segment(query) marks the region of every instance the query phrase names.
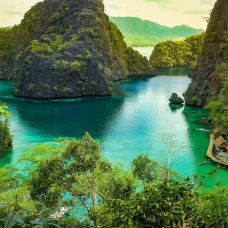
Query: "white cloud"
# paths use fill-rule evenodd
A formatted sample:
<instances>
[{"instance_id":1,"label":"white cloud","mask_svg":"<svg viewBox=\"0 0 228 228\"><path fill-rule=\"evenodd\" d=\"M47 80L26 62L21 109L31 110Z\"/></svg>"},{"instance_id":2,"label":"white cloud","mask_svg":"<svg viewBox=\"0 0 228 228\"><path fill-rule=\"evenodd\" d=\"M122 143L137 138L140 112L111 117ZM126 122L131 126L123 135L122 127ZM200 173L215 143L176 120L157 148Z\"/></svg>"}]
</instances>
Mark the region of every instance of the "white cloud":
<instances>
[{"instance_id":1,"label":"white cloud","mask_svg":"<svg viewBox=\"0 0 228 228\"><path fill-rule=\"evenodd\" d=\"M214 4L215 0L104 0L104 2L107 14L111 16L132 16L139 17L143 19L151 20L158 23L170 26L185 24L198 28L206 28L206 23L203 17L207 17ZM23 17L24 13L30 9L32 5L33 5L40 0L0 0L0 26L8 26L16 24L20 22Z\"/></svg>"},{"instance_id":2,"label":"white cloud","mask_svg":"<svg viewBox=\"0 0 228 228\"><path fill-rule=\"evenodd\" d=\"M11 26L20 22L23 17L24 13L30 9L35 3L39 2L39 0L0 0L0 25L1 27L6 26Z\"/></svg>"},{"instance_id":3,"label":"white cloud","mask_svg":"<svg viewBox=\"0 0 228 228\"><path fill-rule=\"evenodd\" d=\"M200 0L201 3L209 6L213 5L215 2L214 0Z\"/></svg>"},{"instance_id":4,"label":"white cloud","mask_svg":"<svg viewBox=\"0 0 228 228\"><path fill-rule=\"evenodd\" d=\"M153 21L164 25L173 26L177 25L186 24L198 28L206 28L206 22L203 18L208 16L210 11L213 7L216 0L104 0L105 5L107 14L111 16L136 16L145 19ZM114 5L119 7L112 7L113 3Z\"/></svg>"}]
</instances>

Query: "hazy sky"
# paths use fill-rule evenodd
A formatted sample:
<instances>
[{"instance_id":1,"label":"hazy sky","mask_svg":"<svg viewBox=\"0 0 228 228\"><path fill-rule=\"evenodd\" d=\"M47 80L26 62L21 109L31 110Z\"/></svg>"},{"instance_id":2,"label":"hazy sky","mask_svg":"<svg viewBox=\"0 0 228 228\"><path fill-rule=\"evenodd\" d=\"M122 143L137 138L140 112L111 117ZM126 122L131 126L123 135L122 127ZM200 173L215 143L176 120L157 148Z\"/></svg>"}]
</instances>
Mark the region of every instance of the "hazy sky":
<instances>
[{"instance_id":1,"label":"hazy sky","mask_svg":"<svg viewBox=\"0 0 228 228\"><path fill-rule=\"evenodd\" d=\"M206 28L206 21L202 18L208 16L209 12L213 7L216 0L104 0L105 5L106 9L106 13L111 16L134 16L139 17L143 19L147 19L161 24L169 26L173 26L182 24L186 24L198 28ZM22 18L25 12L30 9L30 7L40 0L0 0L0 26L8 26L18 24Z\"/></svg>"}]
</instances>

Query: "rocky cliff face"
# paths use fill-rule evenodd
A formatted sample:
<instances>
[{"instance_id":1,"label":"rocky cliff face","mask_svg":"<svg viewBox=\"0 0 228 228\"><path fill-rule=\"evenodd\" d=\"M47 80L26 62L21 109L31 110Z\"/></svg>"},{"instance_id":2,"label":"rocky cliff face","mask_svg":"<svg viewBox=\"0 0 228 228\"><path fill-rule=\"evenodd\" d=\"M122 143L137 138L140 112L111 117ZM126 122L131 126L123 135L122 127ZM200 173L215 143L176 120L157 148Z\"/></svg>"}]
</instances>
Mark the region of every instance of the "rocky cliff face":
<instances>
[{"instance_id":1,"label":"rocky cliff face","mask_svg":"<svg viewBox=\"0 0 228 228\"><path fill-rule=\"evenodd\" d=\"M196 67L192 73L193 79L187 91L184 95L187 104L201 107L206 105L209 101L219 95L224 82L228 80L227 76L228 62L228 52L227 48L228 38L228 0L217 0L213 9L206 33L206 37L202 51Z\"/></svg>"},{"instance_id":2,"label":"rocky cliff face","mask_svg":"<svg viewBox=\"0 0 228 228\"><path fill-rule=\"evenodd\" d=\"M110 95L112 91L112 82L116 80L123 79L130 75L153 75L153 70L145 58L126 46L122 35L114 24L110 22L108 17L104 12L104 6L101 0L44 0L33 7L25 15L20 25L13 28L12 31L16 38L14 41L14 71L13 75L14 87L14 93L16 96L36 98L59 98L85 96L106 95Z\"/></svg>"}]
</instances>

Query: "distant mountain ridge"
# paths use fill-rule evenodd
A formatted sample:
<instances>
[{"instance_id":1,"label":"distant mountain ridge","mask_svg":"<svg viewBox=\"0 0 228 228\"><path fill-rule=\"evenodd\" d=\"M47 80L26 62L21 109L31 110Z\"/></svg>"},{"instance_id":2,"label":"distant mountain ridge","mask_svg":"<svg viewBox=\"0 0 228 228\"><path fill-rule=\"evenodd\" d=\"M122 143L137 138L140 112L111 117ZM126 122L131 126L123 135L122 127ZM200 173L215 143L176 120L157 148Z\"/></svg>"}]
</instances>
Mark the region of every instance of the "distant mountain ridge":
<instances>
[{"instance_id":1,"label":"distant mountain ridge","mask_svg":"<svg viewBox=\"0 0 228 228\"><path fill-rule=\"evenodd\" d=\"M110 20L115 23L125 38L125 40L129 46L153 46L159 42L170 39L174 39L175 40L179 39L183 39L190 36L202 33L205 30L193 28L186 25L183 25L172 27L165 26L148 20L143 20L139 18L135 17L110 17Z\"/></svg>"}]
</instances>

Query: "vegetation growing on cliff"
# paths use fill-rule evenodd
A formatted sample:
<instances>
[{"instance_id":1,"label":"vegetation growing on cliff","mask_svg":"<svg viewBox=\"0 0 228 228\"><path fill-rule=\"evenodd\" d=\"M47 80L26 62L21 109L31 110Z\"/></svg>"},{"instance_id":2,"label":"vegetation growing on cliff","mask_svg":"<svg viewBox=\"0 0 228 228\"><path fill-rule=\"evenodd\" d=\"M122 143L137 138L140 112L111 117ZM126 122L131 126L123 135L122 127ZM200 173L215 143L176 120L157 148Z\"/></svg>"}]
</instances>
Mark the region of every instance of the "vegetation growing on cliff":
<instances>
[{"instance_id":1,"label":"vegetation growing on cliff","mask_svg":"<svg viewBox=\"0 0 228 228\"><path fill-rule=\"evenodd\" d=\"M192 70L192 75L193 79L188 89L184 95L186 104L193 105L201 107L206 106L210 101L218 99L225 82L227 81L228 65L227 66L228 60L227 42L228 40L227 36L228 30L228 0L217 0L215 4L214 8L211 13L209 22L206 33L205 40L200 57L198 59L197 64L194 70Z\"/></svg>"},{"instance_id":2,"label":"vegetation growing on cliff","mask_svg":"<svg viewBox=\"0 0 228 228\"><path fill-rule=\"evenodd\" d=\"M221 133L228 135L228 82L226 82L218 98L214 101L209 102L209 103L205 108L211 111L211 115L210 115L213 120L214 127L218 128Z\"/></svg>"},{"instance_id":3,"label":"vegetation growing on cliff","mask_svg":"<svg viewBox=\"0 0 228 228\"><path fill-rule=\"evenodd\" d=\"M13 41L11 35L11 29L9 28L0 28L0 79L8 79L10 78L9 73L12 68L12 60L11 62L13 47Z\"/></svg>"},{"instance_id":4,"label":"vegetation growing on cliff","mask_svg":"<svg viewBox=\"0 0 228 228\"><path fill-rule=\"evenodd\" d=\"M223 62L217 66L216 72L219 76L222 83L223 84L222 89L218 97L217 97L210 102L209 103L209 104L205 107L211 111L211 117L214 121L215 127L216 127L221 130L221 132L227 135L228 135L228 32L226 32L224 36L224 42L220 45L220 49L223 54Z\"/></svg>"},{"instance_id":5,"label":"vegetation growing on cliff","mask_svg":"<svg viewBox=\"0 0 228 228\"><path fill-rule=\"evenodd\" d=\"M7 106L3 104L0 104L0 155L4 154L9 148L10 147L12 142L12 138L10 132L8 123L8 119L10 115L10 113L6 110L7 108Z\"/></svg>"},{"instance_id":6,"label":"vegetation growing on cliff","mask_svg":"<svg viewBox=\"0 0 228 228\"><path fill-rule=\"evenodd\" d=\"M155 46L154 50L150 58L150 64L154 67L191 67L195 65L198 58L201 52L205 35L204 33L203 33L199 35L195 35L185 39L184 41L166 41L159 43Z\"/></svg>"},{"instance_id":7,"label":"vegetation growing on cliff","mask_svg":"<svg viewBox=\"0 0 228 228\"><path fill-rule=\"evenodd\" d=\"M130 75L152 75L154 72L147 59L136 53L131 48L127 48L122 35L114 23L110 22L108 17L104 12L104 6L102 1L98 0L84 0L74 1L70 0L56 1L49 1L45 0L32 7L25 15L21 23L10 30L10 34L3 39L5 43L9 37L13 37L10 44L14 47L8 56L11 61L10 68L3 60L2 67L2 78L10 78L14 80L14 94L18 96L38 98L44 98L71 97L95 95L110 95L112 91L112 82L119 79L123 79ZM129 59L134 58L134 61Z\"/></svg>"},{"instance_id":8,"label":"vegetation growing on cliff","mask_svg":"<svg viewBox=\"0 0 228 228\"><path fill-rule=\"evenodd\" d=\"M167 177L167 167L162 167L145 155L138 156L132 163L132 169L124 169L120 164L112 165L101 156L100 145L87 133L82 139L66 141L52 146L41 145L34 148L19 162L24 162L26 168L23 176L10 167L0 169L0 184L0 219L0 225L5 224L10 221L19 227L26 225L30 227L35 224L65 227L140 227L148 226L153 227L168 227L188 225L192 227L227 227L227 189L218 187L216 191L198 193L198 189L202 184L202 180L195 177L195 184L189 184L189 178L182 180L172 175ZM62 206L68 209L67 215L62 218L57 214Z\"/></svg>"},{"instance_id":9,"label":"vegetation growing on cliff","mask_svg":"<svg viewBox=\"0 0 228 228\"><path fill-rule=\"evenodd\" d=\"M10 57L11 54L12 44L11 40L9 39L10 29L4 28L0 28L0 61L2 61Z\"/></svg>"},{"instance_id":10,"label":"vegetation growing on cliff","mask_svg":"<svg viewBox=\"0 0 228 228\"><path fill-rule=\"evenodd\" d=\"M214 72L213 75L215 78L213 83L215 84L219 84L221 88L221 90L219 94L214 96L209 99L209 103L207 104L205 108L211 111L211 115L210 115L213 121L214 127L218 128L219 129L221 133L228 135L228 32L225 32L224 36L222 37L223 41L220 43L219 48L219 54L222 55L222 59L221 59L219 64L217 64ZM203 98L196 96L192 98L197 102L201 102ZM208 96L208 95L205 91L204 96Z\"/></svg>"}]
</instances>

